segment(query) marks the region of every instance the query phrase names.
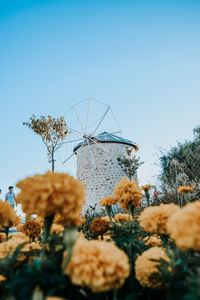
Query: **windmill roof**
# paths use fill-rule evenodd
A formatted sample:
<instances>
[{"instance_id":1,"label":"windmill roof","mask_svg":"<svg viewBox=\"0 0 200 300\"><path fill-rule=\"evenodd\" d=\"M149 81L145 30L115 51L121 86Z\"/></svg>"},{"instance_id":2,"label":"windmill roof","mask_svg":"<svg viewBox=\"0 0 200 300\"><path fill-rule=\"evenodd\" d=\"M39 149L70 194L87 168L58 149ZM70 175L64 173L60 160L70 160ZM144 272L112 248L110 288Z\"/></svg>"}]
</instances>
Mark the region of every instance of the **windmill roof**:
<instances>
[{"instance_id":1,"label":"windmill roof","mask_svg":"<svg viewBox=\"0 0 200 300\"><path fill-rule=\"evenodd\" d=\"M91 139L93 139L97 142L107 143L105 142L113 143L120 143L128 145L134 147L136 149L138 148L136 144L136 143L133 142L127 139L125 139L121 137L111 133L105 131L101 133L94 137L91 137ZM85 143L86 143L86 140L85 140L74 147L74 152Z\"/></svg>"}]
</instances>

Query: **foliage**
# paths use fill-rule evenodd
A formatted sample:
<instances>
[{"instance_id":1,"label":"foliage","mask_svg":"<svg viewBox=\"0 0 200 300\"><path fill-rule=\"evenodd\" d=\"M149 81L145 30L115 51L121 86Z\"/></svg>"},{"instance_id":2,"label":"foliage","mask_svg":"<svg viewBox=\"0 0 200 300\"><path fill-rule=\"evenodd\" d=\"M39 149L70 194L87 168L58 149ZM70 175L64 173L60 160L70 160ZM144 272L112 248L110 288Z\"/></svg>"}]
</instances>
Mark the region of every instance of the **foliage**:
<instances>
[{"instance_id":1,"label":"foliage","mask_svg":"<svg viewBox=\"0 0 200 300\"><path fill-rule=\"evenodd\" d=\"M174 202L181 206L182 206L186 203L188 199L183 194L179 194L178 189L181 186L189 186L193 188L193 192L190 194L190 198L189 200L193 201L200 198L200 192L199 188L200 180L200 159L199 161L200 153L200 130L198 125L193 131L194 135L194 139L190 141L186 141L182 143L179 143L168 151L161 151L160 161L161 173L159 177L158 177L160 185L159 192L159 201L165 203L170 203Z\"/></svg>"},{"instance_id":2,"label":"foliage","mask_svg":"<svg viewBox=\"0 0 200 300\"><path fill-rule=\"evenodd\" d=\"M133 149L129 147L126 147L123 155L117 158L118 163L126 175L130 180L134 177L136 176L137 169L144 163L142 162L140 162L140 158L136 158L134 154L133 156Z\"/></svg>"},{"instance_id":3,"label":"foliage","mask_svg":"<svg viewBox=\"0 0 200 300\"><path fill-rule=\"evenodd\" d=\"M50 116L44 117L46 116L41 116L38 118L34 115L32 115L29 122L23 122L23 125L26 126L32 130L38 135L41 136L43 142L46 146L47 149L47 153L49 160L52 164L52 170L54 170L54 161L55 163L54 155L57 150L63 145L64 140L67 135L68 131L66 127L66 123L64 119L64 117L57 118L53 118Z\"/></svg>"},{"instance_id":4,"label":"foliage","mask_svg":"<svg viewBox=\"0 0 200 300\"><path fill-rule=\"evenodd\" d=\"M77 193L79 186L82 192L82 185L74 185L74 180L62 180L69 175L53 173L39 176L40 181L35 181L34 177L29 177L28 184L20 186L24 194L22 201L31 206L31 213L38 214L38 221L42 229L40 233L33 225L23 232L35 239L32 243L23 233L9 234L7 242L4 237L0 243L0 294L2 300L36 300L40 294L40 299L44 300L50 296L71 300L141 300L145 299L152 300L158 299L169 300L200 300L199 286L200 280L200 232L199 228L200 212L200 206L199 201L192 202L181 208L173 204L165 204L150 206L143 210L142 204L123 206L126 211L120 212L124 215L115 215L116 207L122 199L129 203L135 202L135 196L141 198L141 189L127 178L117 185L118 193L116 199L106 199L105 208L98 211L91 207L86 211L84 224L82 216L76 215L80 222L69 222L74 215L74 211L69 210L71 206L81 209L84 204L84 193ZM194 180L183 187L185 192L193 194L192 188L197 189ZM53 230L53 225L63 224L60 230ZM105 222L98 222L99 218L106 221L106 230L100 230L105 228ZM100 231L98 233L93 231L91 224ZM48 212L52 203L54 205L50 215ZM179 240L181 237L181 247L177 240L177 233ZM168 181L167 189L171 192L170 185ZM26 222L30 225L36 222ZM150 189L150 184L145 187ZM62 201L66 197L67 201Z\"/></svg>"},{"instance_id":5,"label":"foliage","mask_svg":"<svg viewBox=\"0 0 200 300\"><path fill-rule=\"evenodd\" d=\"M137 216L132 220L125 222L115 221L112 218L109 234L110 239L108 242L112 241L128 255L131 268L131 274L122 287L118 289L117 296L118 300L126 299L129 300L133 299L137 300L158 298L166 300L177 299L198 299L199 292L197 287L199 282L197 277L200 267L200 256L199 252L184 252L177 248L174 243L163 237L162 238L165 243L164 247L170 260L168 261L163 260L157 261L159 273L159 280L164 283L165 288L161 290L145 288L140 285L135 276L134 264L138 256L151 247L145 244L142 238L150 236L138 225ZM115 299L112 291L104 293L93 293L87 288L77 286L72 284L69 277L64 274L62 269L63 263L63 254L67 248L64 238L64 233L58 234L50 233L48 237L48 245L42 252L38 250L32 251L24 254L28 257L34 257L33 261L24 260L23 263L17 264L18 258L22 250L23 245L20 245L16 250L13 255L0 261L0 273L6 277L6 281L0 282L1 299L7 299L14 296L15 300L32 299L36 286L41 290L44 298L52 295L66 299L95 300L102 300L106 299L111 300ZM90 224L94 217L101 216L93 211L93 214L87 214L90 218ZM88 236L88 232L83 229L88 220L82 226L83 232L89 239L93 239L92 235ZM43 237L39 236L40 243L43 243Z\"/></svg>"},{"instance_id":6,"label":"foliage","mask_svg":"<svg viewBox=\"0 0 200 300\"><path fill-rule=\"evenodd\" d=\"M175 194L176 194L178 187L186 185L192 186L195 190L196 193L193 194L193 198L195 199L200 196L199 189L198 189L200 181L200 159L199 161L200 153L200 141L199 128L194 129L195 136L193 141L186 141L183 143L178 143L177 146L171 148L168 153L162 153L160 160L162 172L160 178L161 182L166 190L174 190Z\"/></svg>"}]
</instances>

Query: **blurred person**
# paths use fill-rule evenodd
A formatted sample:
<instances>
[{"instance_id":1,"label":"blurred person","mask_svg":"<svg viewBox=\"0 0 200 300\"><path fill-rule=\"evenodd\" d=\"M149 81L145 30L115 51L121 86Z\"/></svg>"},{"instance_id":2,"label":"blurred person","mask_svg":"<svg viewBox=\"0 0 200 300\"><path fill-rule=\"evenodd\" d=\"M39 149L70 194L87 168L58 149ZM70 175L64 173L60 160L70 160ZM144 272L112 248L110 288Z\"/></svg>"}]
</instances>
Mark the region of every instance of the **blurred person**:
<instances>
[{"instance_id":1,"label":"blurred person","mask_svg":"<svg viewBox=\"0 0 200 300\"><path fill-rule=\"evenodd\" d=\"M15 206L15 193L13 191L14 187L13 189L13 186L9 186L8 188L8 192L5 196L5 201L7 201L13 208L14 210Z\"/></svg>"}]
</instances>

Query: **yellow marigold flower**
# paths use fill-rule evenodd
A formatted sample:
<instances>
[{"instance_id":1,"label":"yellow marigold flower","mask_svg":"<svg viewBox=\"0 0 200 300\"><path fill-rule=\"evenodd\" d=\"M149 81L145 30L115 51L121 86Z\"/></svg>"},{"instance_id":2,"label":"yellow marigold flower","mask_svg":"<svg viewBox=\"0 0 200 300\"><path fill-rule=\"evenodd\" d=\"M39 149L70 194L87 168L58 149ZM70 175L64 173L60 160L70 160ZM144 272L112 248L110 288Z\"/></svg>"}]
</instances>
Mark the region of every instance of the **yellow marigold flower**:
<instances>
[{"instance_id":1,"label":"yellow marigold flower","mask_svg":"<svg viewBox=\"0 0 200 300\"><path fill-rule=\"evenodd\" d=\"M101 217L101 219L107 221L109 223L110 223L110 219L109 216L105 216Z\"/></svg>"},{"instance_id":2,"label":"yellow marigold flower","mask_svg":"<svg viewBox=\"0 0 200 300\"><path fill-rule=\"evenodd\" d=\"M25 247L22 248L22 252L29 252L33 250L41 250L42 248L42 246L37 242L33 242L29 243L23 246Z\"/></svg>"},{"instance_id":3,"label":"yellow marigold flower","mask_svg":"<svg viewBox=\"0 0 200 300\"><path fill-rule=\"evenodd\" d=\"M26 233L20 232L14 232L9 234L9 239L12 238L19 238L24 240L24 242L28 242L29 240L28 236L26 235L24 234Z\"/></svg>"},{"instance_id":4,"label":"yellow marigold flower","mask_svg":"<svg viewBox=\"0 0 200 300\"><path fill-rule=\"evenodd\" d=\"M21 223L20 219L16 214L14 210L11 205L7 202L0 200L0 226L3 230L3 228L16 226L17 224Z\"/></svg>"},{"instance_id":5,"label":"yellow marigold flower","mask_svg":"<svg viewBox=\"0 0 200 300\"><path fill-rule=\"evenodd\" d=\"M90 230L95 236L96 234L96 236L105 234L108 231L109 227L109 218L107 217L99 217L101 218L97 218L92 221L90 225Z\"/></svg>"},{"instance_id":6,"label":"yellow marigold flower","mask_svg":"<svg viewBox=\"0 0 200 300\"><path fill-rule=\"evenodd\" d=\"M115 215L114 218L115 221L122 222L122 223L125 222L133 221L133 220L132 216L128 214L119 213Z\"/></svg>"},{"instance_id":7,"label":"yellow marigold flower","mask_svg":"<svg viewBox=\"0 0 200 300\"><path fill-rule=\"evenodd\" d=\"M6 258L8 254L12 255L18 246L24 243L25 242L24 239L20 238L12 238L8 240L8 241L0 243L0 259L2 259Z\"/></svg>"},{"instance_id":8,"label":"yellow marigold flower","mask_svg":"<svg viewBox=\"0 0 200 300\"><path fill-rule=\"evenodd\" d=\"M107 234L103 236L103 240L99 235L98 240L100 241L104 240L102 241L108 241L108 242L112 241L112 240L111 236L107 233Z\"/></svg>"},{"instance_id":9,"label":"yellow marigold flower","mask_svg":"<svg viewBox=\"0 0 200 300\"><path fill-rule=\"evenodd\" d=\"M147 232L155 233L166 234L168 233L167 228L167 223L170 216L180 209L178 206L172 203L173 204L161 204L158 206L154 206L146 207L142 212L139 217L139 223L142 228Z\"/></svg>"},{"instance_id":10,"label":"yellow marigold flower","mask_svg":"<svg viewBox=\"0 0 200 300\"><path fill-rule=\"evenodd\" d=\"M154 246L160 247L162 245L162 241L159 235L155 234L149 237L148 236L143 239L144 242L145 240L145 245L150 246L156 247Z\"/></svg>"},{"instance_id":11,"label":"yellow marigold flower","mask_svg":"<svg viewBox=\"0 0 200 300\"><path fill-rule=\"evenodd\" d=\"M27 242L24 238L16 237L12 237L12 238L5 242L0 243L0 259L4 259L5 258L9 255L13 255L13 254L19 245L20 246L21 244L25 244L21 250L21 252L29 252L33 250L41 250L42 248L39 243L34 242L30 243L27 244ZM18 256L17 260L18 262L22 262L26 259L26 255L25 257L22 253ZM33 259L33 257L29 257L28 260L30 263Z\"/></svg>"},{"instance_id":12,"label":"yellow marigold flower","mask_svg":"<svg viewBox=\"0 0 200 300\"><path fill-rule=\"evenodd\" d=\"M200 200L193 202L186 205L171 216L168 222L167 227L168 230L170 234L170 236L174 241L178 247L184 251L192 250L199 251L200 249Z\"/></svg>"},{"instance_id":13,"label":"yellow marigold flower","mask_svg":"<svg viewBox=\"0 0 200 300\"><path fill-rule=\"evenodd\" d=\"M57 213L59 214L68 221L68 225L73 225L77 222L77 218L81 213L82 206L85 204L85 185L80 181L65 173L48 172L43 175L36 175L32 177L28 177L22 181L18 182L17 187L21 189L21 191L18 195L16 201L22 204L22 208L25 213L30 214L36 214L42 217L50 216Z\"/></svg>"},{"instance_id":14,"label":"yellow marigold flower","mask_svg":"<svg viewBox=\"0 0 200 300\"><path fill-rule=\"evenodd\" d=\"M23 227L24 225L23 224L19 224L18 226L17 224L17 231L19 232L23 232Z\"/></svg>"},{"instance_id":15,"label":"yellow marigold flower","mask_svg":"<svg viewBox=\"0 0 200 300\"><path fill-rule=\"evenodd\" d=\"M141 187L141 189L145 191L146 190L150 190L153 186L149 184L146 185Z\"/></svg>"},{"instance_id":16,"label":"yellow marigold flower","mask_svg":"<svg viewBox=\"0 0 200 300\"><path fill-rule=\"evenodd\" d=\"M125 279L129 276L130 272L130 268L128 258L126 254L111 242L111 243L106 242L102 241L89 241L85 239L79 238L74 247L73 253L70 261L68 265L66 270L66 274L69 275L73 284L82 286L90 289L94 292L104 292L112 289L116 289L120 287L124 283Z\"/></svg>"},{"instance_id":17,"label":"yellow marigold flower","mask_svg":"<svg viewBox=\"0 0 200 300\"><path fill-rule=\"evenodd\" d=\"M7 280L6 279L6 277L0 274L0 282Z\"/></svg>"},{"instance_id":18,"label":"yellow marigold flower","mask_svg":"<svg viewBox=\"0 0 200 300\"><path fill-rule=\"evenodd\" d=\"M46 297L45 300L68 300L63 298L52 296L48 296L50 297Z\"/></svg>"},{"instance_id":19,"label":"yellow marigold flower","mask_svg":"<svg viewBox=\"0 0 200 300\"><path fill-rule=\"evenodd\" d=\"M115 205L117 203L117 199L113 197L109 196L111 197L106 197L101 199L100 202L100 206L108 206Z\"/></svg>"},{"instance_id":20,"label":"yellow marigold flower","mask_svg":"<svg viewBox=\"0 0 200 300\"><path fill-rule=\"evenodd\" d=\"M170 261L167 255L163 249L159 247L153 247L145 251L136 259L135 264L135 271L137 280L138 280L143 287L156 288L161 287L162 283L158 281L159 271L157 267L158 264L159 266L159 263L151 260L151 259L155 259L158 260L162 258L166 261Z\"/></svg>"},{"instance_id":21,"label":"yellow marigold flower","mask_svg":"<svg viewBox=\"0 0 200 300\"><path fill-rule=\"evenodd\" d=\"M138 182L134 180L130 181L127 177L123 177L117 184L115 188L114 189L114 194L121 207L125 210L129 209L129 205L134 206L132 207L137 207L141 204L142 192L137 183Z\"/></svg>"},{"instance_id":22,"label":"yellow marigold flower","mask_svg":"<svg viewBox=\"0 0 200 300\"><path fill-rule=\"evenodd\" d=\"M58 234L64 231L64 227L61 225L57 224L53 224L51 227L51 228L50 232L53 233Z\"/></svg>"},{"instance_id":23,"label":"yellow marigold flower","mask_svg":"<svg viewBox=\"0 0 200 300\"><path fill-rule=\"evenodd\" d=\"M68 217L61 216L60 214L56 214L54 218L54 223L61 225L65 227L67 227L73 225L79 227L84 223L86 219L82 217L81 212L79 212L75 214L71 213L68 216Z\"/></svg>"},{"instance_id":24,"label":"yellow marigold flower","mask_svg":"<svg viewBox=\"0 0 200 300\"><path fill-rule=\"evenodd\" d=\"M31 219L27 221L26 222L23 226L23 231L26 235L30 237L31 240L35 240L33 239L37 238L41 231L41 225L38 221L34 219Z\"/></svg>"},{"instance_id":25,"label":"yellow marigold flower","mask_svg":"<svg viewBox=\"0 0 200 300\"><path fill-rule=\"evenodd\" d=\"M6 234L4 233L0 233L0 242L4 242L2 241L6 240Z\"/></svg>"},{"instance_id":26,"label":"yellow marigold flower","mask_svg":"<svg viewBox=\"0 0 200 300\"><path fill-rule=\"evenodd\" d=\"M23 253L23 252L27 253L25 252L30 252L34 250L41 250L42 248L42 246L37 242L30 242L32 243L25 244L22 249L21 251L22 253L18 256L17 260L18 262L22 262L26 261L27 263L31 263L35 257L31 256L26 257Z\"/></svg>"},{"instance_id":27,"label":"yellow marigold flower","mask_svg":"<svg viewBox=\"0 0 200 300\"><path fill-rule=\"evenodd\" d=\"M35 219L40 223L42 229L44 226L44 218L39 216Z\"/></svg>"},{"instance_id":28,"label":"yellow marigold flower","mask_svg":"<svg viewBox=\"0 0 200 300\"><path fill-rule=\"evenodd\" d=\"M185 192L192 192L193 190L193 188L189 186L181 186L180 188L179 186L178 193L181 194Z\"/></svg>"}]
</instances>

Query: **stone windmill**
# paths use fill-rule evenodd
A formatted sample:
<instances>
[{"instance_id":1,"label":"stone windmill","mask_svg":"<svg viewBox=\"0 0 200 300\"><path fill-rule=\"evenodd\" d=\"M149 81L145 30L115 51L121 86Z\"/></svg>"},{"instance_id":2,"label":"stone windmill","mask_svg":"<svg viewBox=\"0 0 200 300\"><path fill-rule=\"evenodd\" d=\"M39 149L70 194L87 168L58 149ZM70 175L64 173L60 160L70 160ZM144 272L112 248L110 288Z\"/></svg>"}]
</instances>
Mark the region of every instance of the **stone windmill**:
<instances>
[{"instance_id":1,"label":"stone windmill","mask_svg":"<svg viewBox=\"0 0 200 300\"><path fill-rule=\"evenodd\" d=\"M115 134L120 133L119 126L113 113L110 107L104 104L104 111L97 121L91 123L95 125L90 127L90 118L91 106L95 104L96 100L92 99L87 99L85 102L87 103L86 118L81 114L78 108L79 104L72 106L70 116L73 112L77 120L76 126L79 123L79 128L74 129L70 126L68 126L69 132L68 140L66 143L73 143L73 151L63 163L66 163L72 156L76 155L76 175L86 186L86 195L87 207L97 205L100 199L107 196L111 196L113 194L113 190L118 181L125 175L124 172L118 163L117 158L124 154L125 150L127 147L132 150L132 156L137 150L137 145L131 141L123 138ZM111 115L114 120L115 125L119 131L107 131L105 129L111 122ZM74 140L73 136L78 136ZM106 118L108 122L105 122Z\"/></svg>"}]
</instances>

